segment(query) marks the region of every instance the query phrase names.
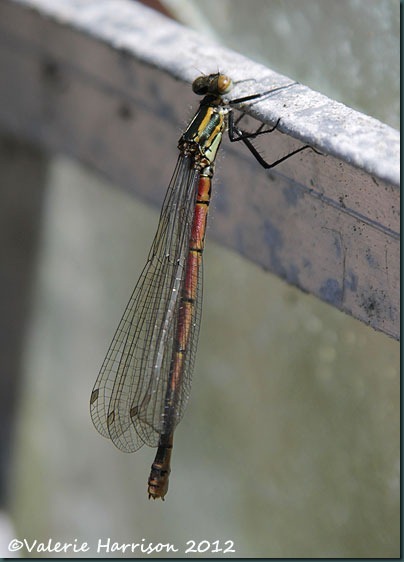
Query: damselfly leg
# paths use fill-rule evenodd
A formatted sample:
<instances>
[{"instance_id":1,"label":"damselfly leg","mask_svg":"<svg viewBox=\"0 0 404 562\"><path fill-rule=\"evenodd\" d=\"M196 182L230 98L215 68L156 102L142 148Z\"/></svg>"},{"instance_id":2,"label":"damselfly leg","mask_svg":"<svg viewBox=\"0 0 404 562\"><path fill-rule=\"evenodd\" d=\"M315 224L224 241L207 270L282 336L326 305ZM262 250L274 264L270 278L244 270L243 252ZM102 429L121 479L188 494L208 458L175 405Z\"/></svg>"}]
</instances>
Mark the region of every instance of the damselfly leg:
<instances>
[{"instance_id":1,"label":"damselfly leg","mask_svg":"<svg viewBox=\"0 0 404 562\"><path fill-rule=\"evenodd\" d=\"M290 152L284 156L270 163L266 161L251 141L262 135L269 134L279 129L278 127L281 121L280 117L273 127L267 128L265 123L263 123L253 132L248 132L243 130L238 127L239 123L244 116L242 113L235 121L233 112L230 112L228 116L228 130L229 140L232 142L242 141L258 162L264 169L272 169L295 155L305 150L309 149L317 154L321 155L323 154L310 145L306 145L302 146L297 149ZM247 100L251 100L251 96L247 96ZM245 101L241 97L238 101Z\"/></svg>"}]
</instances>

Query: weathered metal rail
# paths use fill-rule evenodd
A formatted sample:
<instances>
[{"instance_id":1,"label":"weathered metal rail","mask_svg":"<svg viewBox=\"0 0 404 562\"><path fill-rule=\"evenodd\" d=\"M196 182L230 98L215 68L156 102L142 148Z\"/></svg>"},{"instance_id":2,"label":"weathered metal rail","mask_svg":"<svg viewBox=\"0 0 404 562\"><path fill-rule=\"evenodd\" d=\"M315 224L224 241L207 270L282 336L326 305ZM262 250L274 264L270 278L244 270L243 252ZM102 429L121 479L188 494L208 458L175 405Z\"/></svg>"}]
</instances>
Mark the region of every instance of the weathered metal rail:
<instances>
[{"instance_id":1,"label":"weathered metal rail","mask_svg":"<svg viewBox=\"0 0 404 562\"><path fill-rule=\"evenodd\" d=\"M4 135L10 134L52 152L63 152L89 165L141 199L160 204L176 158L176 142L189 115L184 115L184 107L198 103L186 85L201 71L224 71L236 80L247 80L235 88L234 96L239 97L292 81L231 51L201 39L196 33L130 0L103 1L63 0L0 0L0 127ZM215 215L208 234L271 272L394 338L399 338L399 132L370 117L365 116L300 84L251 105L247 111L261 122L274 124L280 117L279 132L260 138L259 145L269 159L275 159L300 143L314 145L323 155L307 150L266 173L245 149L228 143L225 157L219 165Z\"/></svg>"}]
</instances>

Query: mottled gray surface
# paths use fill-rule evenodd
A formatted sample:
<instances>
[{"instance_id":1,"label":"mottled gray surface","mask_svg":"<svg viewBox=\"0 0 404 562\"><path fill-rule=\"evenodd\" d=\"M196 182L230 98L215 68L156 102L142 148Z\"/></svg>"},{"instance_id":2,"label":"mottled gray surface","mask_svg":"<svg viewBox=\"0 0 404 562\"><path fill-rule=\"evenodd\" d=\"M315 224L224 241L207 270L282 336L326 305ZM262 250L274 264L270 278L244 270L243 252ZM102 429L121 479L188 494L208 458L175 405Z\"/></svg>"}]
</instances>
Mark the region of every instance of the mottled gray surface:
<instances>
[{"instance_id":1,"label":"mottled gray surface","mask_svg":"<svg viewBox=\"0 0 404 562\"><path fill-rule=\"evenodd\" d=\"M398 132L374 119L358 113L303 86L295 86L250 106L250 110L264 121L280 119L279 129L320 148L321 155L308 150L284 162L267 175L244 147L230 146L221 177L218 219L212 230L213 237L282 278L393 337L399 338L399 233ZM62 151L92 166L147 201L160 202L172 170L176 144L191 96L188 89L173 79L172 75L187 80L195 71L201 41L196 34L131 2L52 2L25 0L21 5L36 6L43 17L12 2L2 3L3 43L2 73L9 76L0 101L0 121L7 130L44 145L52 151ZM223 64L235 78L255 78L237 86L233 95L237 96L256 91L258 76L260 90L290 80L227 50L203 42L202 70L214 70ZM272 162L300 145L288 135L275 133L259 138L258 148ZM273 238L264 235L269 226L277 231L277 245L273 247ZM176 53L181 47L184 54L180 61ZM135 22L131 35L128 20ZM218 170L223 164L219 155Z\"/></svg>"},{"instance_id":2,"label":"mottled gray surface","mask_svg":"<svg viewBox=\"0 0 404 562\"><path fill-rule=\"evenodd\" d=\"M207 35L224 45L325 94L398 129L400 125L400 4L399 0L340 0L336 2L325 2L321 0L306 0L300 3L293 0L254 0L254 9L244 0L204 0L163 0L163 4L174 10L178 19L199 32L203 38Z\"/></svg>"},{"instance_id":3,"label":"mottled gray surface","mask_svg":"<svg viewBox=\"0 0 404 562\"><path fill-rule=\"evenodd\" d=\"M249 79L237 93L237 97L271 89L276 86L293 81L218 45L207 39L202 40L199 34L183 27L150 10L136 6L129 0L98 0L79 2L68 0L16 0L20 3L40 11L59 22L68 24L87 33L119 50L125 50L140 60L164 70L181 79L191 81L200 72L213 72L223 68L235 81ZM257 102L254 113L265 122L273 122L282 117L282 130L305 142L394 184L399 185L399 135L397 131L368 116L363 115L304 86L298 86L287 91L289 103L287 113L282 107L282 98L274 99Z\"/></svg>"}]
</instances>

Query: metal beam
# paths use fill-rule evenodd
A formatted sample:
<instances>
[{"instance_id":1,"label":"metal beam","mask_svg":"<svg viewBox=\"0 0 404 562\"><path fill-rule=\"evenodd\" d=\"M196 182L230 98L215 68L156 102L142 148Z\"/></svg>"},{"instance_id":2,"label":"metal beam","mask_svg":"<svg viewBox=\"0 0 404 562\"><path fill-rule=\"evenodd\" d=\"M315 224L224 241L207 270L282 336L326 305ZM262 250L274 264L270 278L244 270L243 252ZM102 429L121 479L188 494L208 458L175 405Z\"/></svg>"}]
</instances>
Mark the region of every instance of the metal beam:
<instances>
[{"instance_id":1,"label":"metal beam","mask_svg":"<svg viewBox=\"0 0 404 562\"><path fill-rule=\"evenodd\" d=\"M265 91L294 81L227 49L130 0L103 1L99 0L0 0L0 68L3 79L0 88L0 126L5 131L38 144L53 152L63 152L89 165L141 199L160 205L176 159L176 144L181 131L197 103L189 88L180 82L190 82L201 72L226 71L237 84L229 98ZM272 161L303 143L313 145L322 155L307 150L265 173L246 149L229 143L218 166L214 212L208 234L259 265L392 337L399 338L399 132L299 84L242 108L261 122L271 124L280 119L279 132L260 137L258 147Z\"/></svg>"}]
</instances>

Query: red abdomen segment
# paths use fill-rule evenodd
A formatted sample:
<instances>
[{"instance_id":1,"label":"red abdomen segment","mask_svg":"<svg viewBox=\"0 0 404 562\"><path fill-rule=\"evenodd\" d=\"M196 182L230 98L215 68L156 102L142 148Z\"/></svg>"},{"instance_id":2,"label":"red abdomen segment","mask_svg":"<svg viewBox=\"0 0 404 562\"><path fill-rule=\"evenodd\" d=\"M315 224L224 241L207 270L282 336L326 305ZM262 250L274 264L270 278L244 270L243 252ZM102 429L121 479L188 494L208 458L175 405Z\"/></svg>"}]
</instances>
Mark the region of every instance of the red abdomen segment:
<instances>
[{"instance_id":1,"label":"red abdomen segment","mask_svg":"<svg viewBox=\"0 0 404 562\"><path fill-rule=\"evenodd\" d=\"M199 276L202 260L207 219L211 193L211 177L201 175L199 179L197 197L194 212L188 253L185 270L185 278L182 293L177 323L177 347L173 355L171 372L167 394L171 398L166 402L175 408L177 393L181 386L184 369L184 364L192 326L195 316L195 306ZM174 427L170 427L166 433L162 434L155 459L152 465L148 485L149 498L155 499L159 498L164 499L168 489L168 482L170 471L170 463L173 440Z\"/></svg>"},{"instance_id":2,"label":"red abdomen segment","mask_svg":"<svg viewBox=\"0 0 404 562\"><path fill-rule=\"evenodd\" d=\"M183 359L188 346L190 330L194 315L194 307L198 286L199 274L202 261L202 255L204 247L204 241L211 190L211 177L201 176L198 183L198 191L193 218L189 248L185 271L185 279L182 293L181 302L178 319L177 338L177 351L174 356L173 363L171 385L174 395L181 378L183 369Z\"/></svg>"}]
</instances>

